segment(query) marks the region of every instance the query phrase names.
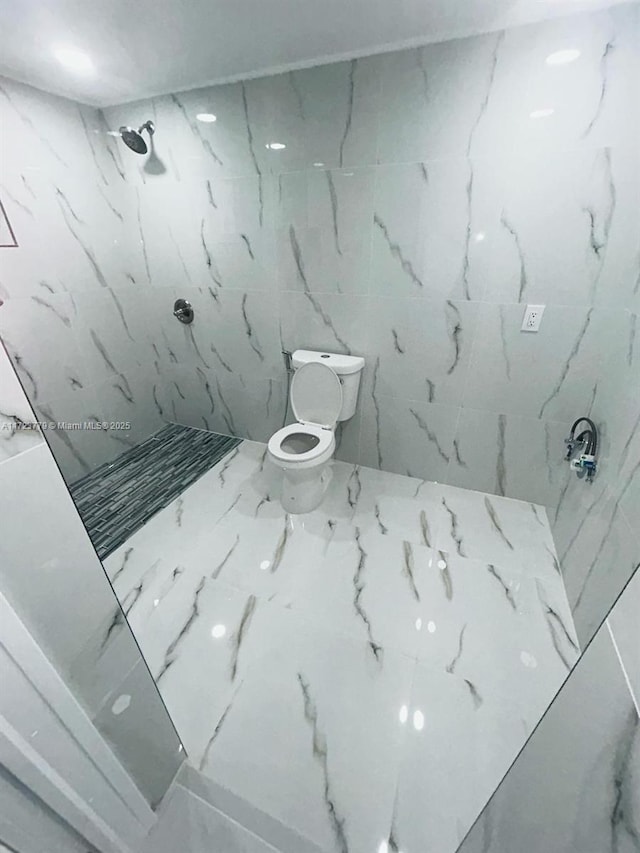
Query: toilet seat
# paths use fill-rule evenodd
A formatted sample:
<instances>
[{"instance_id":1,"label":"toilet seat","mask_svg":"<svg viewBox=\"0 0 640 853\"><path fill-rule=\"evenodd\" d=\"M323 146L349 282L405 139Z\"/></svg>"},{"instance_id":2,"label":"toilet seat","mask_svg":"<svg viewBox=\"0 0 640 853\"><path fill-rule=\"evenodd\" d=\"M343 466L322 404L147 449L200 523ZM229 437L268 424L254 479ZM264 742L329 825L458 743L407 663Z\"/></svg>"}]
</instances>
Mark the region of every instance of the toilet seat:
<instances>
[{"instance_id":1,"label":"toilet seat","mask_svg":"<svg viewBox=\"0 0 640 853\"><path fill-rule=\"evenodd\" d=\"M293 376L290 395L292 410L299 423L334 429L342 408L343 396L341 383L337 374L328 366L319 362L309 362L298 368Z\"/></svg>"},{"instance_id":2,"label":"toilet seat","mask_svg":"<svg viewBox=\"0 0 640 853\"><path fill-rule=\"evenodd\" d=\"M317 425L299 422L285 427L277 431L270 439L268 443L268 450L274 459L283 467L310 467L321 464L332 456L335 449L335 438L333 430L327 429ZM297 434L317 440L316 444L308 450L299 452L285 446L289 440Z\"/></svg>"},{"instance_id":3,"label":"toilet seat","mask_svg":"<svg viewBox=\"0 0 640 853\"><path fill-rule=\"evenodd\" d=\"M290 393L291 407L298 422L278 430L268 442L268 451L275 462L282 468L295 469L315 468L330 460L335 450L335 439L334 430L342 408L343 397L340 379L329 366L316 362L308 362L297 369L292 380Z\"/></svg>"}]
</instances>

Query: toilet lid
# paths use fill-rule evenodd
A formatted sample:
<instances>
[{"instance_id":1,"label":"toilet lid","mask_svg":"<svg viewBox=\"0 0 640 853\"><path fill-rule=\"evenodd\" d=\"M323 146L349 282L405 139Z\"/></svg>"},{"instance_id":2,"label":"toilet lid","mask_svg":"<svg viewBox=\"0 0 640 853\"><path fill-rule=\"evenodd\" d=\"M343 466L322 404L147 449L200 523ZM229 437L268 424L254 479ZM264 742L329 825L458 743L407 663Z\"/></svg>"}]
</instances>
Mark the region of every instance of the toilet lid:
<instances>
[{"instance_id":1,"label":"toilet lid","mask_svg":"<svg viewBox=\"0 0 640 853\"><path fill-rule=\"evenodd\" d=\"M293 377L291 387L291 400L292 408L296 418L299 422L313 424L326 427L334 427L338 419L342 406L343 395L340 380L335 372L329 366L316 362L309 362L297 369Z\"/></svg>"}]
</instances>

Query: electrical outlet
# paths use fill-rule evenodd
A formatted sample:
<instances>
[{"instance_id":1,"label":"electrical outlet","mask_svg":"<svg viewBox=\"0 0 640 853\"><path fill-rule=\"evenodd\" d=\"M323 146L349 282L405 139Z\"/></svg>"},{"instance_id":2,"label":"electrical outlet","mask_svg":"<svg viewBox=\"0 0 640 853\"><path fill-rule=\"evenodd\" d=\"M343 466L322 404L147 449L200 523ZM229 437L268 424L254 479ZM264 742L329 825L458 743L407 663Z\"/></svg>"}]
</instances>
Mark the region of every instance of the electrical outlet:
<instances>
[{"instance_id":1,"label":"electrical outlet","mask_svg":"<svg viewBox=\"0 0 640 853\"><path fill-rule=\"evenodd\" d=\"M521 331L531 332L535 332L539 331L543 314L545 309L545 305L527 305L523 320L521 327Z\"/></svg>"}]
</instances>

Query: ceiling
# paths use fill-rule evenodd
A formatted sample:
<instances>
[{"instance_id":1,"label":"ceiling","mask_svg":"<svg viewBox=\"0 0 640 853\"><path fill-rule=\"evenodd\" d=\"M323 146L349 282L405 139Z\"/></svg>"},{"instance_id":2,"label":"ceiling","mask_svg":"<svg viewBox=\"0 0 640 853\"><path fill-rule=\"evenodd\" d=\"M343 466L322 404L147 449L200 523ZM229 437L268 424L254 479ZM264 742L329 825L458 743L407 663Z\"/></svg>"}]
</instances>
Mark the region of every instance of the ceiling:
<instances>
[{"instance_id":1,"label":"ceiling","mask_svg":"<svg viewBox=\"0 0 640 853\"><path fill-rule=\"evenodd\" d=\"M91 104L103 106L224 81L255 76L464 35L477 33L611 5L611 0L18 0L0 0L0 74ZM72 46L87 53L95 66L94 74L82 74L65 69L52 54L55 47Z\"/></svg>"}]
</instances>

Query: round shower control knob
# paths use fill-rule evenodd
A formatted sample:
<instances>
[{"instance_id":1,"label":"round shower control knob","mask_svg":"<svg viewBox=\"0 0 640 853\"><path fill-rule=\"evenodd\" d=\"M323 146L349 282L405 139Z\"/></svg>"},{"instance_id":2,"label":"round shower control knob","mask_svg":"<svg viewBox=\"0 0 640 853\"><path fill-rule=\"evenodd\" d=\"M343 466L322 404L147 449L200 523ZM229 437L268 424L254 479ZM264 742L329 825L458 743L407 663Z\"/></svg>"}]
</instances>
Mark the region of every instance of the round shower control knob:
<instances>
[{"instance_id":1,"label":"round shower control knob","mask_svg":"<svg viewBox=\"0 0 640 853\"><path fill-rule=\"evenodd\" d=\"M193 322L194 316L194 311L191 305L187 300L179 298L175 302L173 312L174 316L181 322L185 324L189 324Z\"/></svg>"}]
</instances>

